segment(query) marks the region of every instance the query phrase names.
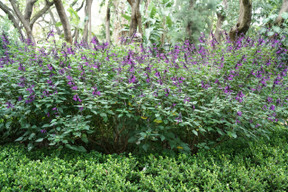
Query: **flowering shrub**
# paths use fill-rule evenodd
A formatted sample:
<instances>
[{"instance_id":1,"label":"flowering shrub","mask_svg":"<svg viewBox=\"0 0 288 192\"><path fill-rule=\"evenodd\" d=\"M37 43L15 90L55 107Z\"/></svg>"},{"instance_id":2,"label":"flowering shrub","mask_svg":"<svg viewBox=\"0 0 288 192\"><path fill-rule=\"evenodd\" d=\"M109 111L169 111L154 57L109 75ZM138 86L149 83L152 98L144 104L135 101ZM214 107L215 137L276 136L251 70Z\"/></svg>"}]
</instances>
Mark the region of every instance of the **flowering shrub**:
<instances>
[{"instance_id":1,"label":"flowering shrub","mask_svg":"<svg viewBox=\"0 0 288 192\"><path fill-rule=\"evenodd\" d=\"M72 47L65 44L59 46L51 42L50 47L35 48L30 46L22 47L14 47L0 60L0 131L3 139L15 139L28 144L28 148L32 149L35 145L50 145L82 151L89 149L96 149L108 152L120 152L140 146L140 149L148 150L169 149L192 151L202 147L207 148L230 138L245 137L256 137L269 131L274 124L287 119L287 89L287 64L280 58L288 51L281 47L281 42L274 40L265 40L260 37L256 40L242 37L235 44L228 41L220 47L215 40L208 42L201 36L200 44L196 46L185 42L182 46L176 45L169 53L162 53L157 48L141 49L141 52L134 52L134 46L117 47L108 49L106 44L101 44L93 40L90 48L84 47L80 44L76 44Z\"/></svg>"}]
</instances>

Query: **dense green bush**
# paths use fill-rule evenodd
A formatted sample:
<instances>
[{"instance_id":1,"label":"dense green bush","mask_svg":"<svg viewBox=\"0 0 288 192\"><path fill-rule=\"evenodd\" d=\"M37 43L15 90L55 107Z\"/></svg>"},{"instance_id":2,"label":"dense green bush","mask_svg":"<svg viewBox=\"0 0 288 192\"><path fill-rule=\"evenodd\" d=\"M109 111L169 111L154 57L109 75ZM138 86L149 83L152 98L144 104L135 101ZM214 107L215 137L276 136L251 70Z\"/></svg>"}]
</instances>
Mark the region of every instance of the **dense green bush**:
<instances>
[{"instance_id":1,"label":"dense green bush","mask_svg":"<svg viewBox=\"0 0 288 192\"><path fill-rule=\"evenodd\" d=\"M128 155L124 154L120 155L105 155L98 152L85 153L81 153L69 150L63 150L60 154L57 150L52 151L45 148L40 151L29 152L21 145L12 144L0 146L0 191L76 191L178 191L253 191L288 191L288 158L287 129L278 129L276 126L277 130L272 133L270 142L265 138L260 138L258 142L247 142L241 139L237 140L233 140L223 144L210 151L204 150L200 151L197 155L190 156L185 154L171 155Z\"/></svg>"},{"instance_id":2,"label":"dense green bush","mask_svg":"<svg viewBox=\"0 0 288 192\"><path fill-rule=\"evenodd\" d=\"M249 138L265 134L279 121L284 121L288 120L287 107L287 73L288 69L286 64L280 60L282 55L288 51L281 48L281 42L272 40L241 38L235 43L228 42L223 45L217 45L215 41L207 42L201 37L201 44L196 46L186 42L181 46L176 46L169 53L161 53L155 48L134 52L132 46L119 47L108 49L106 45L93 42L92 47L87 49L78 44L72 47L64 44L59 46L52 43L42 47L10 47L10 54L0 59L0 136L2 142L14 140L26 143L31 150L34 146L45 146L49 145L83 151L87 149L95 149L107 152L121 152L135 148L150 150L172 149L188 151L200 148L207 148L225 140L238 137Z\"/></svg>"}]
</instances>

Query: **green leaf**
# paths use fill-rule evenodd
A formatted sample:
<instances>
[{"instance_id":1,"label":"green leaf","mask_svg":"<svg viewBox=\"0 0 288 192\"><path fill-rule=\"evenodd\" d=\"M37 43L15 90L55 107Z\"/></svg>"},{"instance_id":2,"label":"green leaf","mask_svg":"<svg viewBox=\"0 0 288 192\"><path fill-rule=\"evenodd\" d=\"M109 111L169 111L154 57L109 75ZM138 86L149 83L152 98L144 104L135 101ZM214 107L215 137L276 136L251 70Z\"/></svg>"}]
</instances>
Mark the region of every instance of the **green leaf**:
<instances>
[{"instance_id":1,"label":"green leaf","mask_svg":"<svg viewBox=\"0 0 288 192\"><path fill-rule=\"evenodd\" d=\"M62 25L62 23L60 22L58 22L54 25L57 27L63 26Z\"/></svg>"},{"instance_id":2,"label":"green leaf","mask_svg":"<svg viewBox=\"0 0 288 192\"><path fill-rule=\"evenodd\" d=\"M288 18L288 13L287 12L283 12L282 15L281 15L284 20L287 20Z\"/></svg>"},{"instance_id":3,"label":"green leaf","mask_svg":"<svg viewBox=\"0 0 288 192\"><path fill-rule=\"evenodd\" d=\"M35 133L31 133L29 137L29 141L30 140L35 137L36 134Z\"/></svg>"},{"instance_id":4,"label":"green leaf","mask_svg":"<svg viewBox=\"0 0 288 192\"><path fill-rule=\"evenodd\" d=\"M236 132L233 131L233 132L228 131L227 133L229 137L237 138L237 136Z\"/></svg>"},{"instance_id":5,"label":"green leaf","mask_svg":"<svg viewBox=\"0 0 288 192\"><path fill-rule=\"evenodd\" d=\"M86 134L82 134L81 139L83 142L88 143L89 142L88 138Z\"/></svg>"},{"instance_id":6,"label":"green leaf","mask_svg":"<svg viewBox=\"0 0 288 192\"><path fill-rule=\"evenodd\" d=\"M279 26L273 26L272 28L276 33L280 33L281 29Z\"/></svg>"},{"instance_id":7,"label":"green leaf","mask_svg":"<svg viewBox=\"0 0 288 192\"><path fill-rule=\"evenodd\" d=\"M34 147L35 146L31 143L29 143L28 146L28 151L31 151Z\"/></svg>"},{"instance_id":8,"label":"green leaf","mask_svg":"<svg viewBox=\"0 0 288 192\"><path fill-rule=\"evenodd\" d=\"M45 139L44 138L40 138L35 141L36 142L41 142Z\"/></svg>"},{"instance_id":9,"label":"green leaf","mask_svg":"<svg viewBox=\"0 0 288 192\"><path fill-rule=\"evenodd\" d=\"M12 122L13 121L10 121L6 123L6 128L9 129Z\"/></svg>"},{"instance_id":10,"label":"green leaf","mask_svg":"<svg viewBox=\"0 0 288 192\"><path fill-rule=\"evenodd\" d=\"M198 136L198 132L196 130L192 130L193 133L197 136Z\"/></svg>"},{"instance_id":11,"label":"green leaf","mask_svg":"<svg viewBox=\"0 0 288 192\"><path fill-rule=\"evenodd\" d=\"M273 36L275 33L271 31L266 34L269 36Z\"/></svg>"},{"instance_id":12,"label":"green leaf","mask_svg":"<svg viewBox=\"0 0 288 192\"><path fill-rule=\"evenodd\" d=\"M147 151L149 149L150 145L147 143L142 146L142 148L145 150L143 151Z\"/></svg>"},{"instance_id":13,"label":"green leaf","mask_svg":"<svg viewBox=\"0 0 288 192\"><path fill-rule=\"evenodd\" d=\"M66 145L64 146L72 150L80 152L87 152L87 150L82 146L77 146L68 144L64 144Z\"/></svg>"},{"instance_id":14,"label":"green leaf","mask_svg":"<svg viewBox=\"0 0 288 192\"><path fill-rule=\"evenodd\" d=\"M131 16L124 14L121 15L121 16L128 21L132 20L131 19Z\"/></svg>"},{"instance_id":15,"label":"green leaf","mask_svg":"<svg viewBox=\"0 0 288 192\"><path fill-rule=\"evenodd\" d=\"M23 137L20 137L15 140L16 142L24 140L23 139Z\"/></svg>"}]
</instances>

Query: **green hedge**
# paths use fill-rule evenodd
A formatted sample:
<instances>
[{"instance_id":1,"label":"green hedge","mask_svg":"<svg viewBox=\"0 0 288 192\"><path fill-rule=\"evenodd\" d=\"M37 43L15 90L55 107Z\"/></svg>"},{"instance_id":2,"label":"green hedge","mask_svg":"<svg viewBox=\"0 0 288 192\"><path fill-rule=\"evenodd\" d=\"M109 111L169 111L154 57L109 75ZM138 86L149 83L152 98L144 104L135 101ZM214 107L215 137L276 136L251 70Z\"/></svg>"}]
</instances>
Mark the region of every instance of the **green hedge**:
<instances>
[{"instance_id":1,"label":"green hedge","mask_svg":"<svg viewBox=\"0 0 288 192\"><path fill-rule=\"evenodd\" d=\"M228 142L209 151L200 151L197 155L191 156L183 154L174 155L168 154L156 155L133 155L129 154L115 155L105 155L97 152L81 153L69 150L64 152L59 153L50 149L44 149L40 151L35 151L27 152L24 146L12 144L0 146L0 191L118 191L211 191L288 191L288 146L287 142L288 136L287 130L279 130L272 133L272 137L267 143L267 139L263 138L257 142L256 141L248 143L240 140Z\"/></svg>"}]
</instances>

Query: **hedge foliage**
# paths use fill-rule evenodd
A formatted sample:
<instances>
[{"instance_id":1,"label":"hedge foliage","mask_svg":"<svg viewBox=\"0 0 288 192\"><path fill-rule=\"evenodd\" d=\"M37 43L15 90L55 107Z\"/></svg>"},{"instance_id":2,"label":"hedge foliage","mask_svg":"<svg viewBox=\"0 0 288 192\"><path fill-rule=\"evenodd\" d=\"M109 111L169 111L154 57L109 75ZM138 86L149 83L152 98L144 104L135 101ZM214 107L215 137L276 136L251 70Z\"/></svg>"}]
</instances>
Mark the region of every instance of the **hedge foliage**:
<instances>
[{"instance_id":1,"label":"hedge foliage","mask_svg":"<svg viewBox=\"0 0 288 192\"><path fill-rule=\"evenodd\" d=\"M269 142L264 137L257 141L251 142L247 142L243 140L231 141L222 144L210 151L202 150L196 155L179 154L175 155L170 154L138 155L125 154L119 155L105 155L99 152L81 153L74 151L68 149L60 153L56 150L48 150L45 148L40 151L27 152L26 148L22 145L12 144L0 146L0 191L80 191L150 191L175 191L179 192L184 191L248 191L288 191L288 146L287 142L288 138L288 134L287 129L278 128L272 134Z\"/></svg>"}]
</instances>

